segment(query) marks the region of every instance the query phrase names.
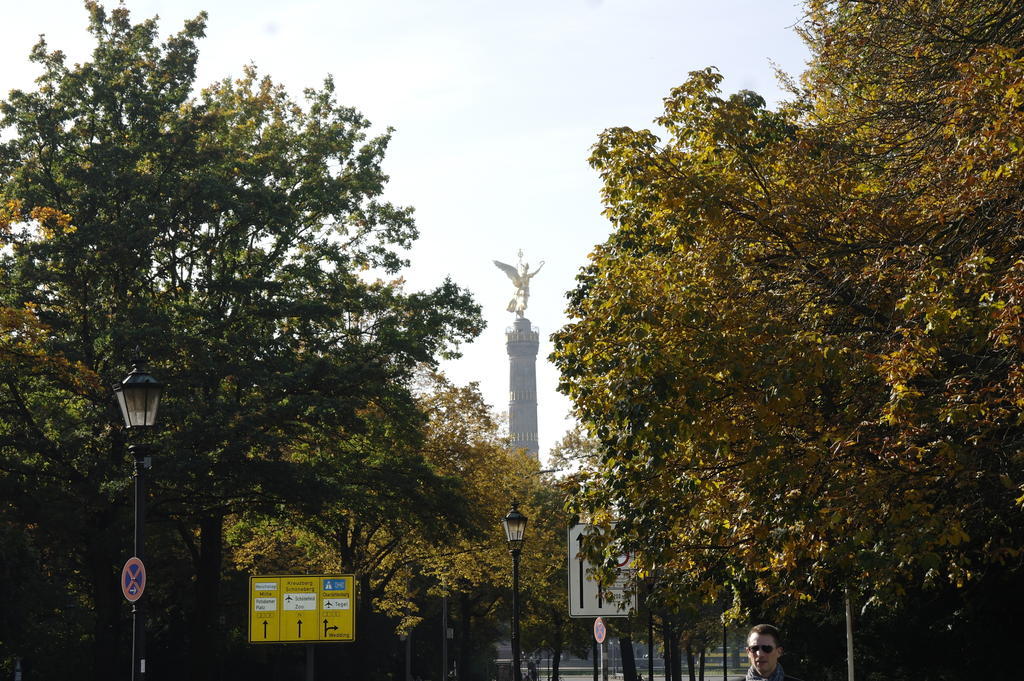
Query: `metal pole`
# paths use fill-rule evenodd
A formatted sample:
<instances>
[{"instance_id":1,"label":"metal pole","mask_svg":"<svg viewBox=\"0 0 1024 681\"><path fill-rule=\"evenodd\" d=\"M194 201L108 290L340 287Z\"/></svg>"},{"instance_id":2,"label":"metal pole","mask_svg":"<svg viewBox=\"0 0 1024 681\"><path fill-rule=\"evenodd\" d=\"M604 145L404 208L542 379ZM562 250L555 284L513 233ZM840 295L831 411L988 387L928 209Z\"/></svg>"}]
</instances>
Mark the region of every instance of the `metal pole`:
<instances>
[{"instance_id":1,"label":"metal pole","mask_svg":"<svg viewBox=\"0 0 1024 681\"><path fill-rule=\"evenodd\" d=\"M723 669L722 680L727 681L728 667L728 642L727 627L723 623L723 648L722 653Z\"/></svg>"},{"instance_id":2,"label":"metal pole","mask_svg":"<svg viewBox=\"0 0 1024 681\"><path fill-rule=\"evenodd\" d=\"M654 681L654 633L653 614L650 608L650 600L648 603L648 681Z\"/></svg>"},{"instance_id":3,"label":"metal pole","mask_svg":"<svg viewBox=\"0 0 1024 681\"><path fill-rule=\"evenodd\" d=\"M848 588L845 588L846 622L847 654L848 666L848 681L854 681L854 656L853 641L852 618L852 605Z\"/></svg>"},{"instance_id":4,"label":"metal pole","mask_svg":"<svg viewBox=\"0 0 1024 681\"><path fill-rule=\"evenodd\" d=\"M306 645L306 681L314 681L315 677L315 655L314 646L311 642Z\"/></svg>"},{"instance_id":5,"label":"metal pole","mask_svg":"<svg viewBox=\"0 0 1024 681\"><path fill-rule=\"evenodd\" d=\"M141 445L132 445L128 448L134 457L134 521L135 525L134 540L134 555L145 564L144 550L145 538L144 532L145 518L145 488L146 448ZM141 598L134 603L132 608L133 618L133 664L131 678L135 681L144 681L146 674L145 639L145 598Z\"/></svg>"},{"instance_id":6,"label":"metal pole","mask_svg":"<svg viewBox=\"0 0 1024 681\"><path fill-rule=\"evenodd\" d=\"M448 611L448 601L447 596L442 596L442 659L442 668L441 681L446 681L448 677L448 647L447 643Z\"/></svg>"},{"instance_id":7,"label":"metal pole","mask_svg":"<svg viewBox=\"0 0 1024 681\"><path fill-rule=\"evenodd\" d=\"M513 681L522 681L521 666L520 634L519 629L519 567L520 549L511 550L513 562L513 598L512 602L513 618L513 624L511 641L512 645L513 665Z\"/></svg>"},{"instance_id":8,"label":"metal pole","mask_svg":"<svg viewBox=\"0 0 1024 681\"><path fill-rule=\"evenodd\" d=\"M609 675L608 652L607 639L601 643L601 655L602 677L602 681L609 681Z\"/></svg>"}]
</instances>

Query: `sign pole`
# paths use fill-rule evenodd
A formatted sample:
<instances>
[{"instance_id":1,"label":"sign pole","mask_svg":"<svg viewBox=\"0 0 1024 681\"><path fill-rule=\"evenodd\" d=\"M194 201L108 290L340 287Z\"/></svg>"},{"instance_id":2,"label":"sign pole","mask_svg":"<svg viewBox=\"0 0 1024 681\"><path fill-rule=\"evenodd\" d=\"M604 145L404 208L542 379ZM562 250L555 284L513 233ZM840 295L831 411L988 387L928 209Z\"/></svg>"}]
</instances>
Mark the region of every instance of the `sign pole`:
<instances>
[{"instance_id":1,"label":"sign pole","mask_svg":"<svg viewBox=\"0 0 1024 681\"><path fill-rule=\"evenodd\" d=\"M648 681L654 681L654 635L653 612L653 583L648 583L647 597L646 600L648 619L648 636L647 640L648 654Z\"/></svg>"},{"instance_id":2,"label":"sign pole","mask_svg":"<svg viewBox=\"0 0 1024 681\"><path fill-rule=\"evenodd\" d=\"M608 652L606 639L607 633L606 625L601 617L596 617L594 624L594 636L595 642L600 644L600 659L601 677L604 681L608 681L608 667L607 662Z\"/></svg>"},{"instance_id":3,"label":"sign pole","mask_svg":"<svg viewBox=\"0 0 1024 681\"><path fill-rule=\"evenodd\" d=\"M134 556L144 563L144 548L145 536L144 532L145 516L145 448L138 444L129 446L135 460L134 477L134 509L135 521L134 544ZM135 681L144 681L146 676L145 631L145 602L140 599L133 603L133 666L131 678Z\"/></svg>"}]
</instances>

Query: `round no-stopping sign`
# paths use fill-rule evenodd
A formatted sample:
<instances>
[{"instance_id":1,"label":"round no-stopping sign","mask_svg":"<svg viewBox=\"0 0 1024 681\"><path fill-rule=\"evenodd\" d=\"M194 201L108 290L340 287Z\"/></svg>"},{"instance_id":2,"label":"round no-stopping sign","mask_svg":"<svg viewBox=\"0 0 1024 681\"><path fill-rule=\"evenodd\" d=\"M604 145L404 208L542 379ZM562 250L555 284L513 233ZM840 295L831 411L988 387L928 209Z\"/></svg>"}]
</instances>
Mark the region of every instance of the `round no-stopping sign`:
<instances>
[{"instance_id":1,"label":"round no-stopping sign","mask_svg":"<svg viewBox=\"0 0 1024 681\"><path fill-rule=\"evenodd\" d=\"M594 634L595 640L599 643L603 643L606 637L607 631L606 627L601 617L597 617L594 624Z\"/></svg>"},{"instance_id":2,"label":"round no-stopping sign","mask_svg":"<svg viewBox=\"0 0 1024 681\"><path fill-rule=\"evenodd\" d=\"M124 597L130 602L135 602L142 596L146 583L146 574L145 567L141 559L137 557L132 557L125 564L122 570L121 577L121 586Z\"/></svg>"}]
</instances>

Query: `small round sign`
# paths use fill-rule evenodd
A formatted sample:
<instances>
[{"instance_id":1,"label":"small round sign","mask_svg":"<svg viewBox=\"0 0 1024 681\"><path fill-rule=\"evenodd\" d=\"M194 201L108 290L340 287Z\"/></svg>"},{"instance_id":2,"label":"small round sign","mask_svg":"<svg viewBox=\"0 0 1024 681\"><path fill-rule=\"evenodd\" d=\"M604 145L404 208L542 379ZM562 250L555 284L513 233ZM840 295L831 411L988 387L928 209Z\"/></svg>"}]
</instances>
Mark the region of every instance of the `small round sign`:
<instances>
[{"instance_id":1,"label":"small round sign","mask_svg":"<svg viewBox=\"0 0 1024 681\"><path fill-rule=\"evenodd\" d=\"M594 634L595 640L599 643L603 643L606 637L607 631L606 627L601 617L597 617L594 624Z\"/></svg>"},{"instance_id":2,"label":"small round sign","mask_svg":"<svg viewBox=\"0 0 1024 681\"><path fill-rule=\"evenodd\" d=\"M142 560L137 557L132 557L125 564L122 570L121 577L121 586L124 597L130 602L134 602L140 599L145 589L146 581L146 571Z\"/></svg>"}]
</instances>

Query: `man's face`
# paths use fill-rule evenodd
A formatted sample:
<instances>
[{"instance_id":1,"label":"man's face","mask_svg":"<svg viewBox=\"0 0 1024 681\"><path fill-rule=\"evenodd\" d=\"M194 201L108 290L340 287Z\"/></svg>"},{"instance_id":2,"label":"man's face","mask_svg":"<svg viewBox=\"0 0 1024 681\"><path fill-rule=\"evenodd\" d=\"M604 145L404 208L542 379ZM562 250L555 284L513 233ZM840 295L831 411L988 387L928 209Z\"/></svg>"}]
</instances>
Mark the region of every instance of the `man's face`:
<instances>
[{"instance_id":1,"label":"man's face","mask_svg":"<svg viewBox=\"0 0 1024 681\"><path fill-rule=\"evenodd\" d=\"M773 636L769 634L760 634L752 633L747 640L747 653L751 664L760 676L767 678L774 672L783 649L777 645ZM765 646L769 647L771 652L765 652Z\"/></svg>"}]
</instances>

